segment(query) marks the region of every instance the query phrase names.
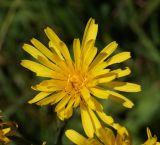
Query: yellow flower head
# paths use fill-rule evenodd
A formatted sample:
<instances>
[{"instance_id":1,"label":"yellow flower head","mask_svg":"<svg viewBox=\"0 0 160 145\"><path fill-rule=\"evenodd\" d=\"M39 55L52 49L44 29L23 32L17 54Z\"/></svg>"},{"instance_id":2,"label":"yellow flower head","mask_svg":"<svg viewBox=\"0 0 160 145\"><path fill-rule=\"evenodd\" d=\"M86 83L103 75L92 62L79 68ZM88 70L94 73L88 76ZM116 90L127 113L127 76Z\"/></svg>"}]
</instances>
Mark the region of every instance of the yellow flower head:
<instances>
[{"instance_id":1,"label":"yellow flower head","mask_svg":"<svg viewBox=\"0 0 160 145\"><path fill-rule=\"evenodd\" d=\"M12 122L3 122L2 120L2 116L0 116L0 144L6 145L12 141L8 138L11 136L15 133L13 129L12 130L13 124Z\"/></svg>"},{"instance_id":2,"label":"yellow flower head","mask_svg":"<svg viewBox=\"0 0 160 145\"><path fill-rule=\"evenodd\" d=\"M155 134L153 137L149 128L147 128L147 132L148 140L142 145L160 145L160 142L157 142L157 138Z\"/></svg>"},{"instance_id":3,"label":"yellow flower head","mask_svg":"<svg viewBox=\"0 0 160 145\"><path fill-rule=\"evenodd\" d=\"M63 120L72 117L73 109L80 105L82 124L86 133L89 137L93 137L95 130L101 126L98 122L94 112L106 123L112 126L116 129L120 129L118 124L113 124L113 119L109 116L104 113L102 105L96 100L96 97L102 99L107 99L109 98L121 103L124 106L128 108L132 108L134 104L128 99L124 96L112 90L127 92L137 92L141 90L139 85L127 82L122 82L116 81L117 79L125 76L131 73L130 69L127 67L123 69L117 69L113 70L108 67L114 64L120 63L130 58L130 52L122 52L111 57L111 55L116 49L118 44L115 41L106 46L98 55L97 52L97 48L95 45L96 38L98 30L98 25L96 24L94 19L90 18L86 26L81 44L79 39L74 39L73 44L73 50L74 58L72 58L68 49L65 43L56 35L52 29L48 27L44 30L46 34L49 39L49 43L48 47L44 46L41 42L34 38L31 41L32 45L28 44L24 44L23 49L36 59L38 63L33 61L27 60L22 60L21 65L30 70L36 73L37 76L49 78L36 85L31 88L39 92L33 99L29 101L30 104L35 103L38 105L56 104L55 111L60 119ZM95 121L96 125L93 123Z\"/></svg>"},{"instance_id":4,"label":"yellow flower head","mask_svg":"<svg viewBox=\"0 0 160 145\"><path fill-rule=\"evenodd\" d=\"M130 137L125 134L120 135L120 134L116 133L118 134L115 136L112 130L108 128L101 128L99 131L99 135L96 137L99 139L91 138L86 138L82 136L82 135L77 132L73 130L67 130L65 133L68 138L74 143L78 145L131 145L131 141Z\"/></svg>"}]
</instances>

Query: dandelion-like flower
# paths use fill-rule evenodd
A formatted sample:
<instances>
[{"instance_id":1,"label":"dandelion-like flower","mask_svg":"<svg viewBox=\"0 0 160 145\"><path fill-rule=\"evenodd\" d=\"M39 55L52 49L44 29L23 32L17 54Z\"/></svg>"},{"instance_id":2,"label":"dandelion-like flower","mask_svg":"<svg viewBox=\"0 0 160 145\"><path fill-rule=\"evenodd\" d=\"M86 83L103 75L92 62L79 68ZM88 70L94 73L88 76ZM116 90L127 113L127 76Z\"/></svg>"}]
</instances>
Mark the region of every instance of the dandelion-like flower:
<instances>
[{"instance_id":1,"label":"dandelion-like flower","mask_svg":"<svg viewBox=\"0 0 160 145\"><path fill-rule=\"evenodd\" d=\"M73 130L67 130L65 133L68 138L74 143L77 145L131 145L131 140L129 135L123 134L119 134L117 133L116 137L114 133L111 129L107 128L101 128L99 131L99 136L98 134L97 139L95 138L87 138L83 136L77 132Z\"/></svg>"},{"instance_id":2,"label":"dandelion-like flower","mask_svg":"<svg viewBox=\"0 0 160 145\"><path fill-rule=\"evenodd\" d=\"M95 135L98 135L94 138L87 138L83 136L74 130L70 129L65 132L66 136L75 144L78 145L132 145L132 143L130 135L126 132L122 133L124 134L119 134L117 131L116 137L112 129L102 127L96 132L99 133ZM152 135L149 128L147 128L147 134L148 138L143 145L160 145L160 142L157 141L157 139L156 135L152 136Z\"/></svg>"},{"instance_id":3,"label":"dandelion-like flower","mask_svg":"<svg viewBox=\"0 0 160 145\"><path fill-rule=\"evenodd\" d=\"M109 67L110 66L117 63L120 63L130 58L130 52L122 52L111 57L111 55L116 49L118 44L115 41L106 46L98 55L97 52L97 47L95 47L95 42L98 30L98 25L96 24L94 19L90 18L86 26L81 44L79 39L74 39L73 44L73 50L74 58L72 58L68 49L65 43L56 35L52 29L48 27L44 30L46 34L49 39L49 47L44 46L41 42L34 38L31 41L32 45L28 44L24 44L23 49L36 59L39 63L29 60L22 60L21 65L30 70L36 73L37 76L49 78L36 85L31 88L39 92L33 99L29 101L30 104L35 103L38 105L51 105L56 104L55 111L60 119L63 120L68 118L72 116L73 109L80 106L81 116L82 120L82 124L87 136L92 137L96 129L96 125L91 122L97 119L96 116L97 114L101 120L117 129L119 128L119 125L113 123L113 119L109 116L104 113L102 105L98 102L96 98L105 99L109 98L121 103L124 106L128 108L132 108L134 103L122 95L114 91L133 92L137 92L141 90L139 85L127 82L123 82L117 81L117 79L126 76L130 74L131 72L129 68L111 70Z\"/></svg>"},{"instance_id":4,"label":"dandelion-like flower","mask_svg":"<svg viewBox=\"0 0 160 145\"><path fill-rule=\"evenodd\" d=\"M149 128L147 128L147 134L148 138L147 141L142 145L160 145L160 142L157 142L157 138L155 134L153 137Z\"/></svg>"},{"instance_id":5,"label":"dandelion-like flower","mask_svg":"<svg viewBox=\"0 0 160 145\"><path fill-rule=\"evenodd\" d=\"M12 136L16 133L15 132L12 128L13 127L13 123L11 122L3 122L2 117L1 115L0 117L0 144L7 145L11 142L10 138L8 138Z\"/></svg>"}]
</instances>

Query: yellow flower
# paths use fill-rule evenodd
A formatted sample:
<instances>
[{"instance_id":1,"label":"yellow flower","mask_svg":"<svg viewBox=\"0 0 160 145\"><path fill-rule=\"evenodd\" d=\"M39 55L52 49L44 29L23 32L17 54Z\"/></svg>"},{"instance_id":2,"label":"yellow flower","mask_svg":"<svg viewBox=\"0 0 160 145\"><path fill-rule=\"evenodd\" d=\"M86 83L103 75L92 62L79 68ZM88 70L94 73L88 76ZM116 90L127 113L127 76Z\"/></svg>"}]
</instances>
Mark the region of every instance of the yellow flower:
<instances>
[{"instance_id":1,"label":"yellow flower","mask_svg":"<svg viewBox=\"0 0 160 145\"><path fill-rule=\"evenodd\" d=\"M0 116L0 144L7 145L12 141L8 138L14 134L14 132L12 128L10 128L14 125L13 124L12 122L4 122L1 120L2 116Z\"/></svg>"},{"instance_id":2,"label":"yellow flower","mask_svg":"<svg viewBox=\"0 0 160 145\"><path fill-rule=\"evenodd\" d=\"M123 134L121 135L117 133L117 135L115 136L112 130L108 128L101 128L99 131L99 135L96 137L99 139L90 138L86 138L82 136L82 135L77 132L73 130L67 130L65 133L68 138L74 143L78 145L131 145L131 140L129 136L130 135Z\"/></svg>"},{"instance_id":3,"label":"yellow flower","mask_svg":"<svg viewBox=\"0 0 160 145\"><path fill-rule=\"evenodd\" d=\"M92 138L86 138L77 132L71 129L66 131L65 133L68 138L74 143L78 145L132 145L131 138L129 135L130 134L122 133L124 134L119 134L118 131L116 136L115 136L112 130L108 128L103 128L99 129L96 135L96 138L98 139ZM160 142L157 142L157 137L154 135L153 137L149 129L148 127L147 130L148 140L143 144L141 145L160 145Z\"/></svg>"},{"instance_id":4,"label":"yellow flower","mask_svg":"<svg viewBox=\"0 0 160 145\"><path fill-rule=\"evenodd\" d=\"M147 128L147 132L148 140L142 145L160 145L160 142L157 142L157 137L154 135L153 137L149 128Z\"/></svg>"},{"instance_id":5,"label":"yellow flower","mask_svg":"<svg viewBox=\"0 0 160 145\"><path fill-rule=\"evenodd\" d=\"M3 128L5 129L0 129L0 143L2 143L6 144L10 142L10 140L7 136L7 134L12 130L9 128Z\"/></svg>"},{"instance_id":6,"label":"yellow flower","mask_svg":"<svg viewBox=\"0 0 160 145\"><path fill-rule=\"evenodd\" d=\"M110 66L117 63L120 63L130 58L130 52L122 52L111 57L110 57L112 53L116 50L118 44L115 41L106 46L98 55L96 46L95 48L95 43L98 30L98 25L96 24L94 19L90 18L86 26L81 44L79 39L74 39L73 44L73 52L74 58L72 58L68 49L65 43L56 35L52 29L48 27L44 30L46 34L49 39L49 47L44 46L41 42L34 38L31 41L32 45L28 44L24 44L23 49L36 59L39 63L29 60L22 60L21 65L30 70L36 73L37 76L49 78L36 85L31 88L39 92L33 99L29 101L30 104L35 103L38 105L56 104L55 111L60 119L63 120L71 117L73 112L73 108L80 106L81 116L82 120L82 124L87 136L92 137L97 128L101 126L98 122L94 112L106 123L110 125L116 129L119 129L119 125L113 123L113 119L109 116L104 113L102 105L98 102L96 98L105 99L109 98L121 103L124 106L128 108L132 108L134 103L122 95L114 91L133 92L137 92L141 90L139 85L127 82L116 81L116 79L129 75L131 72L129 68L111 70ZM96 124L93 123L93 119L94 121Z\"/></svg>"}]
</instances>

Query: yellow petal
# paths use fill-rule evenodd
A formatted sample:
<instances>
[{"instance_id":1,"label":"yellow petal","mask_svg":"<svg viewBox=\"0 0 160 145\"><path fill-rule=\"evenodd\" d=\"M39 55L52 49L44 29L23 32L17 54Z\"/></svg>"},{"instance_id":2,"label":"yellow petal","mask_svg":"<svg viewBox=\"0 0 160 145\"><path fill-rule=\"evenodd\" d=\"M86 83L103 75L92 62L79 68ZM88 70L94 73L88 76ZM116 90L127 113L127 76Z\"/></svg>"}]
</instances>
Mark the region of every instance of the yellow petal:
<instances>
[{"instance_id":1,"label":"yellow petal","mask_svg":"<svg viewBox=\"0 0 160 145\"><path fill-rule=\"evenodd\" d=\"M106 62L102 62L100 63L93 68L89 70L89 73L94 74L95 74L101 70L105 69L108 64Z\"/></svg>"},{"instance_id":2,"label":"yellow petal","mask_svg":"<svg viewBox=\"0 0 160 145\"><path fill-rule=\"evenodd\" d=\"M51 87L43 86L38 84L38 85L33 86L31 87L33 90L40 91L48 92L49 94L49 92L52 93L63 89L57 86L49 86Z\"/></svg>"},{"instance_id":3,"label":"yellow petal","mask_svg":"<svg viewBox=\"0 0 160 145\"><path fill-rule=\"evenodd\" d=\"M51 28L48 27L44 30L47 36L50 40L52 43L51 43L53 48L55 49L56 53L58 53L58 55L62 60L64 56L64 59L65 57L67 63L72 70L73 68L73 66L71 57L68 49L65 43L60 40L59 38L54 32Z\"/></svg>"},{"instance_id":4,"label":"yellow petal","mask_svg":"<svg viewBox=\"0 0 160 145\"><path fill-rule=\"evenodd\" d=\"M52 80L45 80L40 83L36 85L31 87L32 89L38 91L53 92L60 90L62 90L63 89L66 82L65 81L50 79Z\"/></svg>"},{"instance_id":5,"label":"yellow petal","mask_svg":"<svg viewBox=\"0 0 160 145\"><path fill-rule=\"evenodd\" d=\"M152 135L150 130L147 126L147 134L148 138L152 138Z\"/></svg>"},{"instance_id":6,"label":"yellow petal","mask_svg":"<svg viewBox=\"0 0 160 145\"><path fill-rule=\"evenodd\" d=\"M58 93L54 102L50 104L52 105L57 103L61 100L63 100L61 99L65 97L67 93L62 91Z\"/></svg>"},{"instance_id":7,"label":"yellow petal","mask_svg":"<svg viewBox=\"0 0 160 145\"><path fill-rule=\"evenodd\" d=\"M86 26L83 37L82 42L82 47L85 53L86 47L85 46L88 41L92 39L95 40L97 35L98 29L98 24L95 24L95 20L91 18L90 18Z\"/></svg>"},{"instance_id":8,"label":"yellow petal","mask_svg":"<svg viewBox=\"0 0 160 145\"><path fill-rule=\"evenodd\" d=\"M88 67L95 57L97 53L97 48L95 47L93 47L89 55L83 63L83 69L84 71L88 70Z\"/></svg>"},{"instance_id":9,"label":"yellow petal","mask_svg":"<svg viewBox=\"0 0 160 145\"><path fill-rule=\"evenodd\" d=\"M55 97L50 96L46 98L45 98L42 100L36 103L38 105L42 106L47 105L54 101L55 99Z\"/></svg>"},{"instance_id":10,"label":"yellow petal","mask_svg":"<svg viewBox=\"0 0 160 145\"><path fill-rule=\"evenodd\" d=\"M102 69L98 70L98 69L91 72L91 76L90 76L92 79L96 77L101 77L101 76L106 74L111 70L109 69Z\"/></svg>"},{"instance_id":11,"label":"yellow petal","mask_svg":"<svg viewBox=\"0 0 160 145\"><path fill-rule=\"evenodd\" d=\"M156 138L152 138L148 140L143 144L146 145L159 145L160 143L156 142L158 140Z\"/></svg>"},{"instance_id":12,"label":"yellow petal","mask_svg":"<svg viewBox=\"0 0 160 145\"><path fill-rule=\"evenodd\" d=\"M121 145L116 143L120 143L120 142L115 143L117 142L116 141L115 136L112 130L108 128L102 128L104 127L101 128L97 131L99 131L99 134L98 138L106 145Z\"/></svg>"},{"instance_id":13,"label":"yellow petal","mask_svg":"<svg viewBox=\"0 0 160 145\"><path fill-rule=\"evenodd\" d=\"M130 52L121 52L123 53L119 53L110 58L105 62L109 64L107 65L111 65L116 63L120 63L130 58L131 57Z\"/></svg>"},{"instance_id":14,"label":"yellow petal","mask_svg":"<svg viewBox=\"0 0 160 145\"><path fill-rule=\"evenodd\" d=\"M42 53L47 57L54 62L55 62L53 53L45 46L39 41L37 39L33 38L31 41L32 44Z\"/></svg>"},{"instance_id":15,"label":"yellow petal","mask_svg":"<svg viewBox=\"0 0 160 145\"><path fill-rule=\"evenodd\" d=\"M41 105L41 106L50 104L51 103L55 101L57 96L57 94L53 94L49 96L36 103L37 105Z\"/></svg>"},{"instance_id":16,"label":"yellow petal","mask_svg":"<svg viewBox=\"0 0 160 145\"><path fill-rule=\"evenodd\" d=\"M89 107L95 111L102 111L103 110L103 106L95 99L93 98L95 97L90 97L90 99L85 103L87 103Z\"/></svg>"},{"instance_id":17,"label":"yellow petal","mask_svg":"<svg viewBox=\"0 0 160 145\"><path fill-rule=\"evenodd\" d=\"M59 113L58 111L57 113L61 120L67 119L71 117L73 113L73 110L74 98L71 98L68 103L66 108L62 109Z\"/></svg>"},{"instance_id":18,"label":"yellow petal","mask_svg":"<svg viewBox=\"0 0 160 145\"><path fill-rule=\"evenodd\" d=\"M118 93L112 91L106 90L106 93L110 94L109 97L110 98L120 103L122 103L123 106L127 108L132 108L134 106L133 102L128 99L122 95Z\"/></svg>"},{"instance_id":19,"label":"yellow petal","mask_svg":"<svg viewBox=\"0 0 160 145\"><path fill-rule=\"evenodd\" d=\"M66 60L67 64L69 65L70 69L73 69L73 65L71 57L68 49L65 43L63 42L61 42L60 45L61 52L63 56Z\"/></svg>"},{"instance_id":20,"label":"yellow petal","mask_svg":"<svg viewBox=\"0 0 160 145\"><path fill-rule=\"evenodd\" d=\"M118 102L122 103L123 106L128 108L132 108L134 104L131 102L133 101L131 101L122 95L118 93L108 90L105 90L101 88L95 87L97 88L92 88L90 89L92 94L97 97L99 98L106 99L110 98Z\"/></svg>"},{"instance_id":21,"label":"yellow petal","mask_svg":"<svg viewBox=\"0 0 160 145\"><path fill-rule=\"evenodd\" d=\"M75 103L74 101L74 106L73 107L75 108L79 106L81 100L80 96L76 96Z\"/></svg>"},{"instance_id":22,"label":"yellow petal","mask_svg":"<svg viewBox=\"0 0 160 145\"><path fill-rule=\"evenodd\" d=\"M69 102L65 110L65 118L67 119L71 117L73 113L73 109L74 99L72 98Z\"/></svg>"},{"instance_id":23,"label":"yellow petal","mask_svg":"<svg viewBox=\"0 0 160 145\"><path fill-rule=\"evenodd\" d=\"M89 59L90 55L94 48L95 40L91 39L93 40L88 41L86 44L86 48L85 52L82 56L82 60L81 60L84 64L89 62L86 61Z\"/></svg>"},{"instance_id":24,"label":"yellow petal","mask_svg":"<svg viewBox=\"0 0 160 145\"><path fill-rule=\"evenodd\" d=\"M113 128L117 130L117 131L120 135L125 136L123 135L128 136L129 135L127 129L119 124L117 123L113 123L112 126Z\"/></svg>"},{"instance_id":25,"label":"yellow petal","mask_svg":"<svg viewBox=\"0 0 160 145\"><path fill-rule=\"evenodd\" d=\"M90 97L90 93L89 90L85 87L83 87L80 91L83 98L86 102L90 99L91 95Z\"/></svg>"},{"instance_id":26,"label":"yellow petal","mask_svg":"<svg viewBox=\"0 0 160 145\"><path fill-rule=\"evenodd\" d=\"M93 139L88 139L88 143L90 143L87 145L104 145L102 144L97 140L92 138Z\"/></svg>"},{"instance_id":27,"label":"yellow petal","mask_svg":"<svg viewBox=\"0 0 160 145\"><path fill-rule=\"evenodd\" d=\"M75 66L78 70L80 68L81 58L81 53L80 44L80 40L78 39L74 39L73 44L73 50L74 56Z\"/></svg>"},{"instance_id":28,"label":"yellow petal","mask_svg":"<svg viewBox=\"0 0 160 145\"><path fill-rule=\"evenodd\" d=\"M66 136L74 143L78 145L86 145L87 143L87 139L77 132L73 130L69 129L71 130L67 130L65 133Z\"/></svg>"},{"instance_id":29,"label":"yellow petal","mask_svg":"<svg viewBox=\"0 0 160 145\"><path fill-rule=\"evenodd\" d=\"M55 72L60 72L64 74L68 73L69 71L68 72L68 67L66 63L64 62L66 61L64 61L57 56L58 55L53 54L52 59L52 61L55 63L53 63L46 58L47 57L38 56L38 60L39 62L53 70L57 71Z\"/></svg>"},{"instance_id":30,"label":"yellow petal","mask_svg":"<svg viewBox=\"0 0 160 145\"><path fill-rule=\"evenodd\" d=\"M68 67L68 63L67 65L66 62L62 60L58 57L59 58L55 58L56 62L55 62L57 66L61 69L61 73L66 74L70 73L71 71L72 70Z\"/></svg>"},{"instance_id":31,"label":"yellow petal","mask_svg":"<svg viewBox=\"0 0 160 145\"><path fill-rule=\"evenodd\" d=\"M74 104L75 100L74 98L71 98L67 105L66 110L67 112L67 108L68 109L72 108L73 104Z\"/></svg>"},{"instance_id":32,"label":"yellow petal","mask_svg":"<svg viewBox=\"0 0 160 145\"><path fill-rule=\"evenodd\" d=\"M108 73L104 75L101 75L103 76L96 79L97 83L106 83L111 81L115 79L116 78L116 74L114 73Z\"/></svg>"},{"instance_id":33,"label":"yellow petal","mask_svg":"<svg viewBox=\"0 0 160 145\"><path fill-rule=\"evenodd\" d=\"M82 124L83 128L85 132L88 137L92 138L94 134L94 129L91 117L90 117L87 107L83 104L81 102L80 107L81 114Z\"/></svg>"},{"instance_id":34,"label":"yellow petal","mask_svg":"<svg viewBox=\"0 0 160 145\"><path fill-rule=\"evenodd\" d=\"M62 120L67 119L71 117L73 113L73 110L74 98L71 98L68 103L66 108L65 105L61 110L57 112L58 117Z\"/></svg>"},{"instance_id":35,"label":"yellow petal","mask_svg":"<svg viewBox=\"0 0 160 145\"><path fill-rule=\"evenodd\" d=\"M64 121L66 115L65 114L65 107L62 108L62 109L57 112L57 114L58 118L62 121Z\"/></svg>"},{"instance_id":36,"label":"yellow petal","mask_svg":"<svg viewBox=\"0 0 160 145\"><path fill-rule=\"evenodd\" d=\"M43 86L50 87L55 86L56 87L60 87L64 88L66 84L66 80L60 80L52 79L48 79L50 80L45 80L38 84Z\"/></svg>"},{"instance_id":37,"label":"yellow petal","mask_svg":"<svg viewBox=\"0 0 160 145\"><path fill-rule=\"evenodd\" d=\"M4 128L6 129L2 129L2 131L4 135L10 132L11 130L11 128Z\"/></svg>"},{"instance_id":38,"label":"yellow petal","mask_svg":"<svg viewBox=\"0 0 160 145\"><path fill-rule=\"evenodd\" d=\"M88 88L96 87L98 85L98 81L93 79L91 79L86 85L87 89Z\"/></svg>"},{"instance_id":39,"label":"yellow petal","mask_svg":"<svg viewBox=\"0 0 160 145\"><path fill-rule=\"evenodd\" d=\"M65 120L63 119L67 119L71 117L73 113L73 108L70 108L66 110L64 107L63 109L62 109L58 112L57 113L58 117L63 121Z\"/></svg>"},{"instance_id":40,"label":"yellow petal","mask_svg":"<svg viewBox=\"0 0 160 145\"><path fill-rule=\"evenodd\" d=\"M61 110L61 109L65 107L65 106L69 101L71 97L72 96L66 96L56 105L55 110L55 112L57 112Z\"/></svg>"},{"instance_id":41,"label":"yellow petal","mask_svg":"<svg viewBox=\"0 0 160 145\"><path fill-rule=\"evenodd\" d=\"M103 99L108 99L109 95L106 91L101 89L97 87L93 88L90 88L92 94L97 97Z\"/></svg>"},{"instance_id":42,"label":"yellow petal","mask_svg":"<svg viewBox=\"0 0 160 145\"><path fill-rule=\"evenodd\" d=\"M50 76L52 73L51 72L53 71L44 66L40 64L33 61L27 60L22 60L21 65L26 68L36 73L38 73L36 74L41 76L42 75L46 75L47 74L48 76L48 72Z\"/></svg>"},{"instance_id":43,"label":"yellow petal","mask_svg":"<svg viewBox=\"0 0 160 145\"><path fill-rule=\"evenodd\" d=\"M103 84L103 85L108 87L119 91L130 92L137 92L141 91L141 86L137 84L127 82L123 82L113 81L115 82L110 82Z\"/></svg>"},{"instance_id":44,"label":"yellow petal","mask_svg":"<svg viewBox=\"0 0 160 145\"><path fill-rule=\"evenodd\" d=\"M21 63L22 66L36 73L37 76L47 77L50 78L61 79L65 76L60 75L62 74L57 73L54 71L40 64L33 61L27 60L22 60Z\"/></svg>"},{"instance_id":45,"label":"yellow petal","mask_svg":"<svg viewBox=\"0 0 160 145\"><path fill-rule=\"evenodd\" d=\"M130 74L131 72L131 70L127 67L124 69L117 69L109 72L113 73L111 72L116 73L117 77L118 78L126 76Z\"/></svg>"},{"instance_id":46,"label":"yellow petal","mask_svg":"<svg viewBox=\"0 0 160 145\"><path fill-rule=\"evenodd\" d=\"M22 48L27 52L33 57L36 59L38 59L38 56L45 57L41 52L34 47L28 44L24 44Z\"/></svg>"},{"instance_id":47,"label":"yellow petal","mask_svg":"<svg viewBox=\"0 0 160 145\"><path fill-rule=\"evenodd\" d=\"M59 67L44 57L40 56L37 57L37 58L40 63L53 70L57 72L62 72L63 74L63 70Z\"/></svg>"},{"instance_id":48,"label":"yellow petal","mask_svg":"<svg viewBox=\"0 0 160 145\"><path fill-rule=\"evenodd\" d=\"M89 113L92 120L93 125L96 135L98 135L98 132L97 132L102 126L100 122L94 112L89 108L88 109Z\"/></svg>"},{"instance_id":49,"label":"yellow petal","mask_svg":"<svg viewBox=\"0 0 160 145\"><path fill-rule=\"evenodd\" d=\"M41 92L38 94L32 99L27 103L31 104L37 102L41 100L51 94L52 93L43 92Z\"/></svg>"},{"instance_id":50,"label":"yellow petal","mask_svg":"<svg viewBox=\"0 0 160 145\"><path fill-rule=\"evenodd\" d=\"M103 112L101 111L97 111L97 113L101 120L107 124L109 124L109 125L113 123L114 121L112 117L107 115Z\"/></svg>"},{"instance_id":51,"label":"yellow petal","mask_svg":"<svg viewBox=\"0 0 160 145\"><path fill-rule=\"evenodd\" d=\"M36 59L40 60L39 61L39 62L53 70L60 71L60 68L50 61L49 61L45 55L44 55L38 50L34 47L28 44L24 44L23 47L23 49Z\"/></svg>"},{"instance_id":52,"label":"yellow petal","mask_svg":"<svg viewBox=\"0 0 160 145\"><path fill-rule=\"evenodd\" d=\"M5 142L5 144L8 143L10 143L10 139L6 137L3 137L3 142ZM2 145L3 145L3 144L2 143Z\"/></svg>"},{"instance_id":53,"label":"yellow petal","mask_svg":"<svg viewBox=\"0 0 160 145\"><path fill-rule=\"evenodd\" d=\"M64 45L66 44L62 42L59 38L54 32L51 28L48 27L44 30L47 36L51 41L53 43L56 50L61 52L61 53L65 59L66 59L70 66L72 66L72 62L70 54L68 49L66 45Z\"/></svg>"},{"instance_id":54,"label":"yellow petal","mask_svg":"<svg viewBox=\"0 0 160 145\"><path fill-rule=\"evenodd\" d=\"M113 53L113 51L117 48L118 44L114 41L115 42L112 42L103 49L94 60L90 66L90 69L92 69L98 64L102 62Z\"/></svg>"},{"instance_id":55,"label":"yellow petal","mask_svg":"<svg viewBox=\"0 0 160 145\"><path fill-rule=\"evenodd\" d=\"M44 29L45 32L48 38L55 43L59 44L61 41L60 39L56 34L51 28L48 27Z\"/></svg>"},{"instance_id":56,"label":"yellow petal","mask_svg":"<svg viewBox=\"0 0 160 145\"><path fill-rule=\"evenodd\" d=\"M60 58L60 59L64 60L64 59L60 51L59 46L56 46L56 43L54 43L51 41L49 41L49 48L51 48L53 52L55 52Z\"/></svg>"}]
</instances>

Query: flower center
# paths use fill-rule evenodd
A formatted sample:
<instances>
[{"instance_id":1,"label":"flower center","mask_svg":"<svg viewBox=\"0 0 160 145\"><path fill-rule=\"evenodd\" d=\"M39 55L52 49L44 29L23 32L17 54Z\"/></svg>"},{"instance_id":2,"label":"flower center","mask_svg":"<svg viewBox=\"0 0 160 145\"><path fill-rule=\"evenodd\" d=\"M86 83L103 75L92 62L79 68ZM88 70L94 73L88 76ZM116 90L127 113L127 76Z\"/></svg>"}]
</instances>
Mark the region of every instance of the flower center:
<instances>
[{"instance_id":1,"label":"flower center","mask_svg":"<svg viewBox=\"0 0 160 145\"><path fill-rule=\"evenodd\" d=\"M79 93L81 88L86 84L87 78L86 77L82 77L80 74L74 73L76 74L71 74L73 75L69 74L68 76L67 83L65 87L65 91L70 92L68 93L74 92Z\"/></svg>"}]
</instances>

